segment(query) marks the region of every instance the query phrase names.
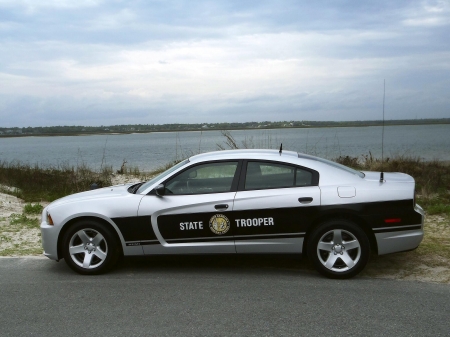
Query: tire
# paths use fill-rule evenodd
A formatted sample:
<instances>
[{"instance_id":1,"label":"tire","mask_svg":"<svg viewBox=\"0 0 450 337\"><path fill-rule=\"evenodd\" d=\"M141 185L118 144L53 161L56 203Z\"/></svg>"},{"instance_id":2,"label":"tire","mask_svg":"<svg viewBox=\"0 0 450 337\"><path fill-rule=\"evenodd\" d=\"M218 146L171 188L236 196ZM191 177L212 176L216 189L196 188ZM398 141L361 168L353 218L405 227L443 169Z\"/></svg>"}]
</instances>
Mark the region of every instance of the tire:
<instances>
[{"instance_id":1,"label":"tire","mask_svg":"<svg viewBox=\"0 0 450 337\"><path fill-rule=\"evenodd\" d=\"M112 230L102 224L92 220L83 220L72 225L68 231L64 234L62 242L63 246L63 253L64 259L69 267L80 274L91 275L104 273L110 270L117 262L119 255L119 243Z\"/></svg>"},{"instance_id":2,"label":"tire","mask_svg":"<svg viewBox=\"0 0 450 337\"><path fill-rule=\"evenodd\" d=\"M333 220L324 223L313 230L307 244L307 250L308 256L314 265L317 271L328 278L341 279L351 278L360 273L364 268L369 260L370 250L370 244L367 236L363 230L355 224L347 220Z\"/></svg>"}]
</instances>

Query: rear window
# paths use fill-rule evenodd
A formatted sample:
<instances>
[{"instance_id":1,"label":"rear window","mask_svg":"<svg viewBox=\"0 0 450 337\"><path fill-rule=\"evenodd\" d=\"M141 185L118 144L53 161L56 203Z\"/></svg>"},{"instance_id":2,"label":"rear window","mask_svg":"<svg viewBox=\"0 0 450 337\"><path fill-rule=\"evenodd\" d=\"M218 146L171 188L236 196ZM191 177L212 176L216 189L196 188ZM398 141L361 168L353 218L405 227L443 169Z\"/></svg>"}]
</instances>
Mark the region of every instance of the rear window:
<instances>
[{"instance_id":1,"label":"rear window","mask_svg":"<svg viewBox=\"0 0 450 337\"><path fill-rule=\"evenodd\" d=\"M348 167L338 163L328 160L321 158L298 153L298 158L314 160L328 165L333 167L347 172L358 176L364 179L365 175L365 174L361 172Z\"/></svg>"}]
</instances>

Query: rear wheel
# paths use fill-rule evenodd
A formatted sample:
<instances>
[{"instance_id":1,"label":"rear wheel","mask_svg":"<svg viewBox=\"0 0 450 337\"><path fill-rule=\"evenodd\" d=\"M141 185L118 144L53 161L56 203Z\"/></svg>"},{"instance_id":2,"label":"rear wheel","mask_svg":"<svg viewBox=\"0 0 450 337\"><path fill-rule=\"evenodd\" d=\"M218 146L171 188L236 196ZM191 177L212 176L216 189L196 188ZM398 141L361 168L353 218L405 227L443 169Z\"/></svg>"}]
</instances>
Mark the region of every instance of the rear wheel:
<instances>
[{"instance_id":1,"label":"rear wheel","mask_svg":"<svg viewBox=\"0 0 450 337\"><path fill-rule=\"evenodd\" d=\"M65 234L62 242L65 262L74 270L81 274L98 274L106 272L115 265L119 256L119 243L112 231L104 225L95 221L85 220L74 224Z\"/></svg>"},{"instance_id":2,"label":"rear wheel","mask_svg":"<svg viewBox=\"0 0 450 337\"><path fill-rule=\"evenodd\" d=\"M355 224L347 220L333 220L322 224L313 231L308 242L308 255L318 271L326 277L339 279L350 278L356 275L362 271L368 262L370 251L370 244L366 234L362 229Z\"/></svg>"}]
</instances>

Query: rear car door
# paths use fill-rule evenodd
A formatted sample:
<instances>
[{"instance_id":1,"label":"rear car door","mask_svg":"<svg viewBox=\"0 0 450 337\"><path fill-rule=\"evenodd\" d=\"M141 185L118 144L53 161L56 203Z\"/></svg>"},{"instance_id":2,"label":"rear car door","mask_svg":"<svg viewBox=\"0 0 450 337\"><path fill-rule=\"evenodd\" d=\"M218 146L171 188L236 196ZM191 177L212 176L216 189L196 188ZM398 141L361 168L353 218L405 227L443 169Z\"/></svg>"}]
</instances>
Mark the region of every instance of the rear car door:
<instances>
[{"instance_id":1,"label":"rear car door","mask_svg":"<svg viewBox=\"0 0 450 337\"><path fill-rule=\"evenodd\" d=\"M155 244L144 245L144 254L217 253L235 253L233 231L229 215L232 210L234 197L236 193L241 162L237 160L227 160L202 163L193 165L165 181L165 193L162 197L152 193L142 199L139 209L139 216L151 216L151 225L157 239Z\"/></svg>"},{"instance_id":2,"label":"rear car door","mask_svg":"<svg viewBox=\"0 0 450 337\"><path fill-rule=\"evenodd\" d=\"M237 253L255 253L284 252L301 253L306 230L317 213L320 205L320 190L318 186L319 176L318 172L307 168L278 162L264 161L249 161L243 162L242 176L234 202L233 213L235 224L234 234Z\"/></svg>"}]
</instances>

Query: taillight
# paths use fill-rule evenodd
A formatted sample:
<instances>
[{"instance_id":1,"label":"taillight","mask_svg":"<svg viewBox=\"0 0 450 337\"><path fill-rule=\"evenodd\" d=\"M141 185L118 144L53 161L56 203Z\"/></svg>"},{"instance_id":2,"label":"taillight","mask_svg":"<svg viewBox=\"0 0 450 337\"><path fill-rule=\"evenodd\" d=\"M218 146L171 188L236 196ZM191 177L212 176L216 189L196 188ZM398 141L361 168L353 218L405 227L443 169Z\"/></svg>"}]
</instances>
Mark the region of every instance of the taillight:
<instances>
[{"instance_id":1,"label":"taillight","mask_svg":"<svg viewBox=\"0 0 450 337\"><path fill-rule=\"evenodd\" d=\"M401 222L401 218L388 218L383 221L386 223L399 223Z\"/></svg>"}]
</instances>

